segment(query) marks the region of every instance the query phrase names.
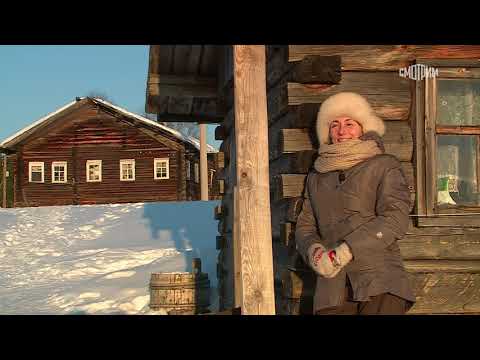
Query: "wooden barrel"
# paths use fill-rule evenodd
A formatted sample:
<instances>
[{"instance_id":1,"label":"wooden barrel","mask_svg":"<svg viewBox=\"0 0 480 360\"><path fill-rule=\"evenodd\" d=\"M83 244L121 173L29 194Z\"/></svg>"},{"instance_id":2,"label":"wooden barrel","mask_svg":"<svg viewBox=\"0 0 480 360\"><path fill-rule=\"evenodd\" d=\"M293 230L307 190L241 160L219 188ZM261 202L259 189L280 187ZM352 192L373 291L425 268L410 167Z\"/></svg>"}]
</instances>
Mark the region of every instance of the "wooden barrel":
<instances>
[{"instance_id":1,"label":"wooden barrel","mask_svg":"<svg viewBox=\"0 0 480 360\"><path fill-rule=\"evenodd\" d=\"M193 259L193 273L152 273L150 281L150 308L153 310L164 310L170 315L178 314L187 315L193 315L208 312L208 307L210 304L210 281L207 273L201 273L201 266L200 259Z\"/></svg>"}]
</instances>

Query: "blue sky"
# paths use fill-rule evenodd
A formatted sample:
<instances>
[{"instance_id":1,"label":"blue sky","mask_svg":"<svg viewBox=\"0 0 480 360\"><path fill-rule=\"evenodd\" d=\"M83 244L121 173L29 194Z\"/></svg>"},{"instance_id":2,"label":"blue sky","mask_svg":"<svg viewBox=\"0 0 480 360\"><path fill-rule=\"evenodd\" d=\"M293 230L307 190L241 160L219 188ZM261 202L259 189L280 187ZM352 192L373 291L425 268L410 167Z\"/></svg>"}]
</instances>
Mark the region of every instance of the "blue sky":
<instances>
[{"instance_id":1,"label":"blue sky","mask_svg":"<svg viewBox=\"0 0 480 360\"><path fill-rule=\"evenodd\" d=\"M104 94L117 105L139 114L144 112L149 45L94 45L58 46L48 45L20 46L0 45L0 140L4 139L38 119L72 101L78 96L84 96L93 91ZM214 130L217 125L209 125L207 142L218 148L221 142L214 140Z\"/></svg>"}]
</instances>

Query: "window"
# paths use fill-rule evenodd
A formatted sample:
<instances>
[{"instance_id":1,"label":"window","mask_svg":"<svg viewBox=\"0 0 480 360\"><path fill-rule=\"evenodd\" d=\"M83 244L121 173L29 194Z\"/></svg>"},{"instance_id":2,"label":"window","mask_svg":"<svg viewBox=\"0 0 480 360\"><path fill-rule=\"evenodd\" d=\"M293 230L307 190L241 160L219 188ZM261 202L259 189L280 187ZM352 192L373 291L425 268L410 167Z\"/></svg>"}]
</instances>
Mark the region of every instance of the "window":
<instances>
[{"instance_id":1,"label":"window","mask_svg":"<svg viewBox=\"0 0 480 360\"><path fill-rule=\"evenodd\" d=\"M29 182L43 183L44 181L44 162L29 162Z\"/></svg>"},{"instance_id":2,"label":"window","mask_svg":"<svg viewBox=\"0 0 480 360\"><path fill-rule=\"evenodd\" d=\"M166 159L154 159L154 179L169 179L169 160L168 158Z\"/></svg>"},{"instance_id":3,"label":"window","mask_svg":"<svg viewBox=\"0 0 480 360\"><path fill-rule=\"evenodd\" d=\"M100 160L87 160L86 165L87 182L101 182L102 180L102 161Z\"/></svg>"},{"instance_id":4,"label":"window","mask_svg":"<svg viewBox=\"0 0 480 360\"><path fill-rule=\"evenodd\" d=\"M470 60L458 61L442 60L444 61L422 61L426 65L438 68L438 76L427 78L417 85L417 104L420 103L420 109L417 109L417 170L418 204L419 214L433 217L440 215L478 213L480 209L480 70L479 65ZM450 216L448 221L444 220L429 225L455 223L455 217ZM462 217L462 223L468 224L468 218ZM473 221L480 221L480 218L474 219L470 216Z\"/></svg>"},{"instance_id":5,"label":"window","mask_svg":"<svg viewBox=\"0 0 480 360\"><path fill-rule=\"evenodd\" d=\"M67 183L67 162L62 162L58 161L56 162L52 162L52 183Z\"/></svg>"},{"instance_id":6,"label":"window","mask_svg":"<svg viewBox=\"0 0 480 360\"><path fill-rule=\"evenodd\" d=\"M123 181L134 181L135 179L135 160L133 159L130 159L126 160L120 160L120 180Z\"/></svg>"},{"instance_id":7,"label":"window","mask_svg":"<svg viewBox=\"0 0 480 360\"><path fill-rule=\"evenodd\" d=\"M199 165L196 161L194 164L194 179L195 183L199 183Z\"/></svg>"},{"instance_id":8,"label":"window","mask_svg":"<svg viewBox=\"0 0 480 360\"><path fill-rule=\"evenodd\" d=\"M186 160L186 180L190 180L191 176L190 160Z\"/></svg>"}]
</instances>

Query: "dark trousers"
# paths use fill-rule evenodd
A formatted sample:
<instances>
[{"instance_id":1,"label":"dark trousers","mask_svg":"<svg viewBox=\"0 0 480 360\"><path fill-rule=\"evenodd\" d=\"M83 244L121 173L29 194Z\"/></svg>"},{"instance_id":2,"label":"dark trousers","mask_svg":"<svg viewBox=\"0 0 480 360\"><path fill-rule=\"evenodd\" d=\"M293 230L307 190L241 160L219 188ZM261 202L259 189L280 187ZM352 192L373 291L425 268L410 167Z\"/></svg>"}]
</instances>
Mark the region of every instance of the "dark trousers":
<instances>
[{"instance_id":1,"label":"dark trousers","mask_svg":"<svg viewBox=\"0 0 480 360\"><path fill-rule=\"evenodd\" d=\"M345 289L346 292L345 297L346 301L342 306L338 307L327 308L316 311L315 315L404 315L408 308L408 302L404 299L389 293L385 293L370 297L370 301L360 302L352 301L352 290L349 283Z\"/></svg>"}]
</instances>

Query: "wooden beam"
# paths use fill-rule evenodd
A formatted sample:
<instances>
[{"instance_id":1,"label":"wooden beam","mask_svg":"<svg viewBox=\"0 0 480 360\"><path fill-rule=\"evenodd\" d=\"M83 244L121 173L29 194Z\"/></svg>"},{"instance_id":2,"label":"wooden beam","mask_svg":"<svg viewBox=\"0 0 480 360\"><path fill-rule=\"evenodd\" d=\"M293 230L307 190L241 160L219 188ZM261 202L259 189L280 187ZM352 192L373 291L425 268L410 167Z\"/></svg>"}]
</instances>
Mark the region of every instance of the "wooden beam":
<instances>
[{"instance_id":1,"label":"wooden beam","mask_svg":"<svg viewBox=\"0 0 480 360\"><path fill-rule=\"evenodd\" d=\"M216 78L212 77L203 77L191 75L169 75L159 74L161 75L151 74L149 81L147 84L148 90L148 94L151 96L173 96L177 97L182 96L205 97L217 97L217 87Z\"/></svg>"},{"instance_id":2,"label":"wooden beam","mask_svg":"<svg viewBox=\"0 0 480 360\"><path fill-rule=\"evenodd\" d=\"M479 63L478 58L480 58L480 46L476 45L289 45L289 61L297 61L309 55L337 55L341 56L342 62L342 71L394 71L398 73L399 69L413 64L418 58L425 62L427 58L432 60L431 66L439 66L440 62L436 59L449 58L450 61L457 59L458 66L468 63ZM466 61L469 57L471 62Z\"/></svg>"},{"instance_id":3,"label":"wooden beam","mask_svg":"<svg viewBox=\"0 0 480 360\"><path fill-rule=\"evenodd\" d=\"M234 80L235 132L237 171L237 182L238 196L235 200L238 209L237 218L238 235L235 240L240 248L240 280L239 289L241 296L241 304L242 314L248 315L275 314L275 307L270 205L268 158L268 128L266 90L265 47L260 45L249 46L243 45L234 45Z\"/></svg>"},{"instance_id":4,"label":"wooden beam","mask_svg":"<svg viewBox=\"0 0 480 360\"><path fill-rule=\"evenodd\" d=\"M409 114L411 98L409 80L401 77L395 72L379 72L375 73L367 72L342 72L342 80L340 84L336 85L307 85L296 83L288 83L288 104L283 105L297 105L303 103L321 103L330 96L345 91L357 92L367 98L375 112L381 117L386 120L406 120Z\"/></svg>"},{"instance_id":5,"label":"wooden beam","mask_svg":"<svg viewBox=\"0 0 480 360\"><path fill-rule=\"evenodd\" d=\"M209 197L208 190L208 164L207 160L206 131L206 124L202 123L203 124L199 124L200 130L200 177L201 199L203 201L208 201Z\"/></svg>"},{"instance_id":6,"label":"wooden beam","mask_svg":"<svg viewBox=\"0 0 480 360\"><path fill-rule=\"evenodd\" d=\"M163 122L186 122L217 123L221 123L224 117L220 116L208 116L204 115L184 114L159 113L158 118Z\"/></svg>"}]
</instances>

